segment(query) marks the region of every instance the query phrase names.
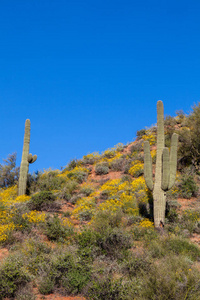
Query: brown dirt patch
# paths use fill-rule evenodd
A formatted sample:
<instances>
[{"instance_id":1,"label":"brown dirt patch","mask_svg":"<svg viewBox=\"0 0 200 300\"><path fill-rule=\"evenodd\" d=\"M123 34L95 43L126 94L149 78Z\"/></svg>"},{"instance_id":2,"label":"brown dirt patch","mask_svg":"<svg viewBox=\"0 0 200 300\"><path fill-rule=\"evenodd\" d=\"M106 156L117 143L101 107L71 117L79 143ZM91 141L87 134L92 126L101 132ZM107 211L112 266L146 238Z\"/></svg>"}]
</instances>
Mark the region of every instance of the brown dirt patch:
<instances>
[{"instance_id":1,"label":"brown dirt patch","mask_svg":"<svg viewBox=\"0 0 200 300\"><path fill-rule=\"evenodd\" d=\"M197 199L197 198L186 199L182 198L178 198L178 200L177 200L180 205L181 205L179 209L180 209L180 211L186 210L189 209L200 209L200 201L198 200Z\"/></svg>"},{"instance_id":2,"label":"brown dirt patch","mask_svg":"<svg viewBox=\"0 0 200 300\"><path fill-rule=\"evenodd\" d=\"M198 245L199 247L200 245L200 234L197 234L195 233L191 236L193 237L190 237L191 242L192 242Z\"/></svg>"},{"instance_id":3,"label":"brown dirt patch","mask_svg":"<svg viewBox=\"0 0 200 300\"><path fill-rule=\"evenodd\" d=\"M0 262L9 255L9 252L7 248L4 248L0 249Z\"/></svg>"}]
</instances>

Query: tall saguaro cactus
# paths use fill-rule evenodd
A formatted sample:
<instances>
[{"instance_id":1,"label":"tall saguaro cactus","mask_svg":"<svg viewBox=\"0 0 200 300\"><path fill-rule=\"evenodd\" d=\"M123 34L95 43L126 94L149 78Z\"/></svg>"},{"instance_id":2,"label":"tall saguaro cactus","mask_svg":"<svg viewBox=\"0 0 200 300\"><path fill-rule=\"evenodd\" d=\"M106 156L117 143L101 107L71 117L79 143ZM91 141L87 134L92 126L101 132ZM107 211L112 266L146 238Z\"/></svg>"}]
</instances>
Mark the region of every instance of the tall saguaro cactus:
<instances>
[{"instance_id":1,"label":"tall saguaro cactus","mask_svg":"<svg viewBox=\"0 0 200 300\"><path fill-rule=\"evenodd\" d=\"M166 198L166 191L170 190L174 184L176 175L177 163L177 157L178 135L175 133L173 134L171 140L171 148L169 154L169 149L165 147L164 130L164 115L163 102L158 100L157 105L157 147L156 158L155 181L153 182L152 164L152 160L150 152L150 145L148 141L144 141L144 175L147 187L153 192L154 219L154 227L159 227L162 223L163 225L165 220Z\"/></svg>"},{"instance_id":2,"label":"tall saguaro cactus","mask_svg":"<svg viewBox=\"0 0 200 300\"><path fill-rule=\"evenodd\" d=\"M25 131L23 149L22 158L20 167L20 171L18 191L18 195L23 195L26 193L27 179L28 175L29 163L32 163L36 161L37 157L37 155L35 155L29 154L30 138L30 121L28 118L25 123Z\"/></svg>"}]
</instances>

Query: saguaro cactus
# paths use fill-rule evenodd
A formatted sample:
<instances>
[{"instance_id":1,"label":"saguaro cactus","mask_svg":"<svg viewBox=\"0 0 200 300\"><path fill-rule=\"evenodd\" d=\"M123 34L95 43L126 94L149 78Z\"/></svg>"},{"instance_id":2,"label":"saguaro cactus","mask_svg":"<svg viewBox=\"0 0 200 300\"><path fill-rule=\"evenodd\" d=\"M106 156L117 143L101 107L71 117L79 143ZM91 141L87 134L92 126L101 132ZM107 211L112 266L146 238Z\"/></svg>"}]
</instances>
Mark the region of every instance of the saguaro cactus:
<instances>
[{"instance_id":1,"label":"saguaro cactus","mask_svg":"<svg viewBox=\"0 0 200 300\"><path fill-rule=\"evenodd\" d=\"M18 189L18 195L23 195L26 193L27 179L28 175L29 163L32 163L36 161L37 157L37 155L35 155L29 154L30 136L30 121L28 118L25 123L25 131L23 149L22 158L20 168L19 184Z\"/></svg>"},{"instance_id":2,"label":"saguaro cactus","mask_svg":"<svg viewBox=\"0 0 200 300\"><path fill-rule=\"evenodd\" d=\"M175 181L177 165L177 154L178 136L175 132L172 136L171 141L171 148L169 154L169 149L165 147L164 132L164 115L163 102L158 100L157 105L157 144L156 159L155 180L153 184L152 161L150 150L150 145L148 141L144 141L144 175L147 187L153 192L154 218L154 224L156 228L164 224L165 219L166 199L166 191L171 189Z\"/></svg>"}]
</instances>

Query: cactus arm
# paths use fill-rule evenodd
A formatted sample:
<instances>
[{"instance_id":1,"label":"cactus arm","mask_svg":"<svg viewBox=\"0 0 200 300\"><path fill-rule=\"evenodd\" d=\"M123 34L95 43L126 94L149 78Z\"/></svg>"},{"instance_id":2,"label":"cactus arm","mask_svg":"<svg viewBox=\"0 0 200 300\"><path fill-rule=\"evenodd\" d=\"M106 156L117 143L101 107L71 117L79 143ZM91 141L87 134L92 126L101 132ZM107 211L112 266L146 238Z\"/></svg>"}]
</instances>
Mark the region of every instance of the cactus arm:
<instances>
[{"instance_id":1,"label":"cactus arm","mask_svg":"<svg viewBox=\"0 0 200 300\"><path fill-rule=\"evenodd\" d=\"M28 156L28 162L30 163L34 163L37 159L37 155L32 155L31 152Z\"/></svg>"},{"instance_id":2,"label":"cactus arm","mask_svg":"<svg viewBox=\"0 0 200 300\"><path fill-rule=\"evenodd\" d=\"M145 141L144 144L144 176L147 187L151 190L153 190L153 183L152 166L152 159L150 151L150 145L148 141Z\"/></svg>"},{"instance_id":3,"label":"cactus arm","mask_svg":"<svg viewBox=\"0 0 200 300\"><path fill-rule=\"evenodd\" d=\"M167 191L169 184L169 176L170 172L169 159L169 150L166 146L163 150L162 163L163 164L162 171L162 185L161 187L163 191Z\"/></svg>"},{"instance_id":4,"label":"cactus arm","mask_svg":"<svg viewBox=\"0 0 200 300\"><path fill-rule=\"evenodd\" d=\"M178 134L174 133L171 138L171 142L170 159L170 174L169 181L168 190L171 189L174 184L176 176L177 164L177 157L178 139Z\"/></svg>"}]
</instances>

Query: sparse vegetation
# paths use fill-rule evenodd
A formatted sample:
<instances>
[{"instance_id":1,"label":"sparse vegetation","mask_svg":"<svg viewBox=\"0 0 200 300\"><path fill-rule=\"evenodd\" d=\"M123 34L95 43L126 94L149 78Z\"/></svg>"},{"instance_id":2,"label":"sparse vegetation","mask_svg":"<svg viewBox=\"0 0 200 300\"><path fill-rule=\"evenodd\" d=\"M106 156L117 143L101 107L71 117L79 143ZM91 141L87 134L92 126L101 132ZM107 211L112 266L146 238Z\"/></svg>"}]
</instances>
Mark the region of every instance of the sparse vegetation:
<instances>
[{"instance_id":1,"label":"sparse vegetation","mask_svg":"<svg viewBox=\"0 0 200 300\"><path fill-rule=\"evenodd\" d=\"M88 154L80 160L73 160L62 170L49 170L28 176L28 195L17 196L17 187L18 169L15 164L16 154L9 155L4 165L0 165L0 244L2 253L6 249L6 254L2 259L0 254L0 299L37 299L36 290L44 296L54 292L71 296L79 294L86 299L119 300L137 300L160 299L165 300L200 299L200 273L199 269L200 251L200 212L198 194L200 184L199 173L198 140L198 124L199 106L195 106L189 117L179 111L176 117L166 117L165 125L166 146L171 146L169 142L174 131L180 135L178 154L178 170L174 186L167 194L165 228L154 230L152 194L146 186L143 174L144 168L144 142L149 140L150 154L154 171L156 160L156 127L138 131L136 141L127 146L118 145L101 153ZM194 149L190 150L191 144Z\"/></svg>"}]
</instances>

